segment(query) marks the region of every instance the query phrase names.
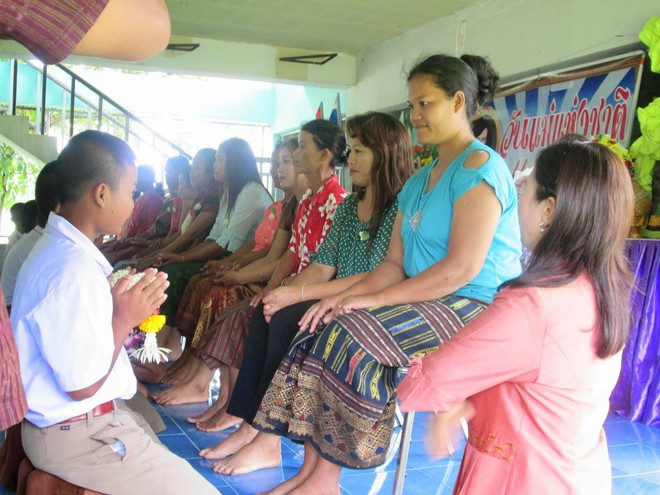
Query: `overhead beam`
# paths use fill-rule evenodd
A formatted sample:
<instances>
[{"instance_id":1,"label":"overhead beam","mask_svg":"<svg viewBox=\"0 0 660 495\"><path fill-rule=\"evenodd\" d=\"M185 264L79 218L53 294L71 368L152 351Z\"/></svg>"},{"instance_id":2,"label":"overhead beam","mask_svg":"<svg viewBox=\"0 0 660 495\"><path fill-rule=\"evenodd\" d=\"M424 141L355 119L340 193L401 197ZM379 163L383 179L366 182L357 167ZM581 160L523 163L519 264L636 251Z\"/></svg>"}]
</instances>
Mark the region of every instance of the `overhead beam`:
<instances>
[{"instance_id":1,"label":"overhead beam","mask_svg":"<svg viewBox=\"0 0 660 495\"><path fill-rule=\"evenodd\" d=\"M318 51L302 50L283 47L176 36L171 36L170 44L200 45L192 52L167 50L147 60L135 63L87 57L71 56L65 62L86 64L98 66L194 75L213 76L283 83L292 83L324 87L347 88L356 84L356 56L340 52L328 62L322 65L312 65L292 64L278 61L280 57L318 55ZM28 52L15 42L0 39L0 55L8 57L22 57L29 56ZM297 68L282 67L283 63Z\"/></svg>"}]
</instances>

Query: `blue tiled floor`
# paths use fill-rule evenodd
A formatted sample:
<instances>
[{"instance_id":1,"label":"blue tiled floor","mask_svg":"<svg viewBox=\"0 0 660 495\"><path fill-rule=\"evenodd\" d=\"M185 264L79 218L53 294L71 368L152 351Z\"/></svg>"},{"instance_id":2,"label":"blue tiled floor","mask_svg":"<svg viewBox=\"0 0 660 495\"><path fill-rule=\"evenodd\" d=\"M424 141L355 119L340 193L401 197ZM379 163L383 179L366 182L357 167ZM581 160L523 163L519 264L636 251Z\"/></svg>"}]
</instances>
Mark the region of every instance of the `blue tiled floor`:
<instances>
[{"instance_id":1,"label":"blue tiled floor","mask_svg":"<svg viewBox=\"0 0 660 495\"><path fill-rule=\"evenodd\" d=\"M168 425L168 430L159 435L171 449L187 458L208 480L220 489L223 494L254 494L271 488L294 474L302 463L302 447L285 439L282 448L283 463L281 467L246 475L224 476L213 473L208 462L189 453L217 442L227 433L201 433L183 419L196 409L201 410L204 404L180 406L156 406ZM605 423L612 465L613 495L660 495L660 428L649 427L640 423L632 423L612 413ZM412 436L412 441L404 490L404 494L434 494L438 495L451 494L458 472L463 445L453 457L433 462L427 458L423 443L426 428L427 414L417 414ZM342 494L359 495L388 494L392 492L396 467L400 429L396 429L395 441L386 464L378 468L364 471L344 470L340 480Z\"/></svg>"},{"instance_id":2,"label":"blue tiled floor","mask_svg":"<svg viewBox=\"0 0 660 495\"><path fill-rule=\"evenodd\" d=\"M211 469L211 462L196 456L200 449L214 444L227 436L228 432L202 433L184 419L190 415L199 413L205 408L205 404L191 404L179 406L156 406L168 428L158 436L172 451L185 458L224 495L246 495L265 491L294 475L302 463L302 447L285 439L282 445L282 466L245 475L225 476L214 473ZM613 495L660 495L660 429L629 422L612 413L605 423L612 466ZM423 443L427 418L427 414L416 414L404 494L432 494L439 495L450 494L458 473L463 447L452 457L433 462L426 457ZM344 470L340 480L342 494L361 495L390 494L394 483L400 429L396 429L392 450L385 465L378 468L364 471ZM0 487L0 495L8 495L7 491Z\"/></svg>"}]
</instances>

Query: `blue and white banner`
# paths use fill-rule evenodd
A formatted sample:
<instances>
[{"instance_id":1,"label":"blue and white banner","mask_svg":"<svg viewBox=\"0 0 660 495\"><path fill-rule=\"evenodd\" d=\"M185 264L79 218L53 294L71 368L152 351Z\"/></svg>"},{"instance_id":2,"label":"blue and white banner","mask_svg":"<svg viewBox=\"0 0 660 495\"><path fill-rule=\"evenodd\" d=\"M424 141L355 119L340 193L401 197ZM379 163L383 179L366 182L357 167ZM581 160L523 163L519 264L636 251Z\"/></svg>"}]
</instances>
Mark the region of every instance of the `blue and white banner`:
<instances>
[{"instance_id":1,"label":"blue and white banner","mask_svg":"<svg viewBox=\"0 0 660 495\"><path fill-rule=\"evenodd\" d=\"M513 173L533 166L535 156L539 149L553 143L567 133L577 133L590 137L600 134L607 134L628 147L636 100L636 92L643 59L642 55L605 65L542 78L505 90L484 108L473 124L475 134L500 153L504 157Z\"/></svg>"}]
</instances>

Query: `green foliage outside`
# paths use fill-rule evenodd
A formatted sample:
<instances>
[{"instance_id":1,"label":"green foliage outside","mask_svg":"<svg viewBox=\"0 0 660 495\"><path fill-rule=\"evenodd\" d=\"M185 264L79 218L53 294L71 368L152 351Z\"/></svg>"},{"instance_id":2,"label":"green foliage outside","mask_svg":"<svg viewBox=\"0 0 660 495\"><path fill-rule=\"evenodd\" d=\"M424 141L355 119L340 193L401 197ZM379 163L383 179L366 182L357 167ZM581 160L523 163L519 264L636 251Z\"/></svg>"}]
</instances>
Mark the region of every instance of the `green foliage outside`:
<instances>
[{"instance_id":1,"label":"green foliage outside","mask_svg":"<svg viewBox=\"0 0 660 495\"><path fill-rule=\"evenodd\" d=\"M4 144L0 144L0 216L4 209L9 209L11 205L17 202L22 202L34 198L34 187L37 176L41 168L38 164L24 157L8 145Z\"/></svg>"}]
</instances>

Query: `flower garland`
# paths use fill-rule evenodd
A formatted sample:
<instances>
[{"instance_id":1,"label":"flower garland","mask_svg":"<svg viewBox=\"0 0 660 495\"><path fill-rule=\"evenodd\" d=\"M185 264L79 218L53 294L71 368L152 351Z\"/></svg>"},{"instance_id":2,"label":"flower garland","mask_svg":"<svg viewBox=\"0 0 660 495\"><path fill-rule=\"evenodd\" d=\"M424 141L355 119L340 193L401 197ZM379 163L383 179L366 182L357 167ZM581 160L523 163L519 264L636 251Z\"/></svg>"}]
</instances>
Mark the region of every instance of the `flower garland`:
<instances>
[{"instance_id":1,"label":"flower garland","mask_svg":"<svg viewBox=\"0 0 660 495\"><path fill-rule=\"evenodd\" d=\"M138 326L139 331L133 330L124 343L124 347L129 351L129 356L139 360L143 363L159 363L162 361L168 361L167 353L172 351L166 348L159 348L156 339L156 334L162 329L165 324L166 320L165 316L158 314L158 308L157 310ZM119 280L128 276L133 276L127 287L126 290L130 289L140 280L144 277L144 272L134 273L129 269L122 269L115 272L110 276L109 280L111 288L114 287ZM142 341L143 339L143 343L142 347L134 348ZM144 336L140 335L142 332Z\"/></svg>"}]
</instances>

